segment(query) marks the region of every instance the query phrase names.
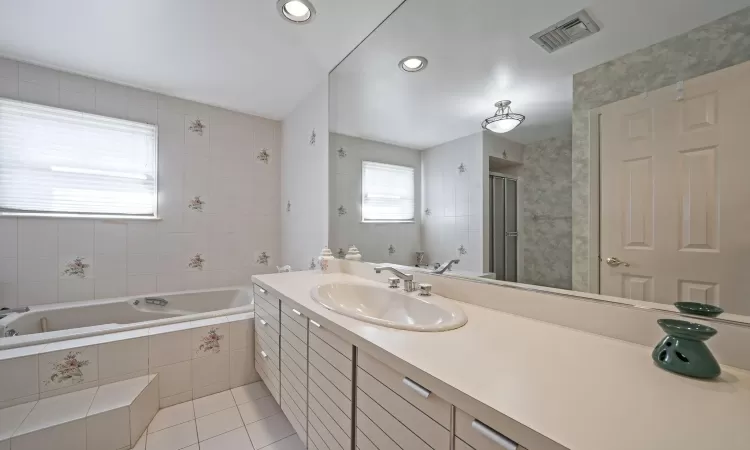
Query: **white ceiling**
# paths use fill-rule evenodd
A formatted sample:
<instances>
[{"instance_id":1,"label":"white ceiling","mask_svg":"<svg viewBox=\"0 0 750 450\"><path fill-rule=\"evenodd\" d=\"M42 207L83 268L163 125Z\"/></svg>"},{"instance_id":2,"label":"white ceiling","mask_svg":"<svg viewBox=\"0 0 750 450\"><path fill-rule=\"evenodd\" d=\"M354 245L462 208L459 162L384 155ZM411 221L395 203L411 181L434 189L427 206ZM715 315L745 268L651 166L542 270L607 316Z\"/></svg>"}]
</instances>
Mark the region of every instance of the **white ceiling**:
<instances>
[{"instance_id":1,"label":"white ceiling","mask_svg":"<svg viewBox=\"0 0 750 450\"><path fill-rule=\"evenodd\" d=\"M304 26L287 23L278 15L275 0L0 0L0 55L188 99L275 119L283 118L317 85L325 80L327 73L395 8L402 0L311 0L318 13L314 21Z\"/></svg>"},{"instance_id":2,"label":"white ceiling","mask_svg":"<svg viewBox=\"0 0 750 450\"><path fill-rule=\"evenodd\" d=\"M505 137L525 144L571 131L572 75L583 70L689 30L750 5L750 0L443 0L408 0L386 22L334 71L331 80L331 129L337 132L418 149L426 148L480 131L480 121L494 114L494 102L503 99L513 100L513 111L527 115L527 121ZM528 37L584 8L603 28L598 33L550 55ZM422 73L405 73L396 66L408 54L428 57L429 65Z\"/></svg>"}]
</instances>

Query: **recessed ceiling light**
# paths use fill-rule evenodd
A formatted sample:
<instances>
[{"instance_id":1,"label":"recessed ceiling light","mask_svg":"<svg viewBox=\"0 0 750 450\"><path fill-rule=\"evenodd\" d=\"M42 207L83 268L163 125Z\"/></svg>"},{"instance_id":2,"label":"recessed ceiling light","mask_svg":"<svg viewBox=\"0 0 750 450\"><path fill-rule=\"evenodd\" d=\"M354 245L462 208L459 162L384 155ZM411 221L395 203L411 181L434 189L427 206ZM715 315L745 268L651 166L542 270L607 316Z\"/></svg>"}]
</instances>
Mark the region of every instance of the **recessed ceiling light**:
<instances>
[{"instance_id":1,"label":"recessed ceiling light","mask_svg":"<svg viewBox=\"0 0 750 450\"><path fill-rule=\"evenodd\" d=\"M403 59L399 62L399 67L403 70L407 72L417 72L422 70L427 67L428 62L426 58L419 56L410 56Z\"/></svg>"},{"instance_id":2,"label":"recessed ceiling light","mask_svg":"<svg viewBox=\"0 0 750 450\"><path fill-rule=\"evenodd\" d=\"M308 23L314 18L316 11L312 4L307 0L277 0L277 9L283 18L293 23L299 24Z\"/></svg>"},{"instance_id":3,"label":"recessed ceiling light","mask_svg":"<svg viewBox=\"0 0 750 450\"><path fill-rule=\"evenodd\" d=\"M481 125L484 129L500 134L508 132L514 129L522 123L525 119L524 115L512 112L510 108L511 101L507 100L503 100L496 103L494 107L498 108L494 116L491 117L484 120Z\"/></svg>"}]
</instances>

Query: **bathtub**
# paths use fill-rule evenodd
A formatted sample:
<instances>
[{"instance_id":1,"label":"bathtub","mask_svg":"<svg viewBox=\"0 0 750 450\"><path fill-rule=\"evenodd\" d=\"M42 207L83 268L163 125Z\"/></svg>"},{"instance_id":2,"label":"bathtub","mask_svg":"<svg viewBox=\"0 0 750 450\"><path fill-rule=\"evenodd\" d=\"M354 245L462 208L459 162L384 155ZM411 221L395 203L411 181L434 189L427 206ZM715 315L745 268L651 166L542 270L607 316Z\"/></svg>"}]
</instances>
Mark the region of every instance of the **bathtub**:
<instances>
[{"instance_id":1,"label":"bathtub","mask_svg":"<svg viewBox=\"0 0 750 450\"><path fill-rule=\"evenodd\" d=\"M159 404L162 408L248 384L261 379L254 366L254 328L255 318L252 288L248 287L226 288L168 293L32 307L29 312L12 314L0 320L0 331L15 330L20 335L0 338L0 409L49 397L147 375L158 374ZM63 377L57 372L71 361L81 363L74 377ZM147 302L145 297L156 297L167 301L164 305ZM42 330L42 322L46 323L47 331Z\"/></svg>"},{"instance_id":2,"label":"bathtub","mask_svg":"<svg viewBox=\"0 0 750 450\"><path fill-rule=\"evenodd\" d=\"M190 322L208 318L253 312L252 287L235 287L148 295L50 305L32 306L29 312L11 314L0 320L0 350L72 339L106 334L184 322ZM163 305L148 302L147 298L164 299L167 303ZM18 336L5 337L12 329ZM42 329L45 323L46 331Z\"/></svg>"}]
</instances>

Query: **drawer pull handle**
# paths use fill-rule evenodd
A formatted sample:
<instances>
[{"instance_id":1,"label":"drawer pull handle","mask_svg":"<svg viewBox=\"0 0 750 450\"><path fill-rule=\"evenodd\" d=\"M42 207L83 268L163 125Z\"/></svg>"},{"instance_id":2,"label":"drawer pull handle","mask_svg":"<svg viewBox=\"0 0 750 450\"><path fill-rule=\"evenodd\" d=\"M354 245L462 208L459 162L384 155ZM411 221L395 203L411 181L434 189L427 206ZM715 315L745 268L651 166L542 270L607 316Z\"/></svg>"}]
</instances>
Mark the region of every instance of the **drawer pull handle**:
<instances>
[{"instance_id":1,"label":"drawer pull handle","mask_svg":"<svg viewBox=\"0 0 750 450\"><path fill-rule=\"evenodd\" d=\"M265 320L261 319L260 320L260 321L263 326L267 326L267 322Z\"/></svg>"},{"instance_id":2,"label":"drawer pull handle","mask_svg":"<svg viewBox=\"0 0 750 450\"><path fill-rule=\"evenodd\" d=\"M311 319L310 318L310 323L319 328L321 327L321 325L315 321Z\"/></svg>"},{"instance_id":3,"label":"drawer pull handle","mask_svg":"<svg viewBox=\"0 0 750 450\"><path fill-rule=\"evenodd\" d=\"M292 309L292 312L299 316L301 316L300 310L299 312L297 309Z\"/></svg>"},{"instance_id":4,"label":"drawer pull handle","mask_svg":"<svg viewBox=\"0 0 750 450\"><path fill-rule=\"evenodd\" d=\"M261 287L258 287L259 291L263 294L267 294L267 290Z\"/></svg>"},{"instance_id":5,"label":"drawer pull handle","mask_svg":"<svg viewBox=\"0 0 750 450\"><path fill-rule=\"evenodd\" d=\"M268 357L268 355L263 351L261 351L261 356L265 359L269 358Z\"/></svg>"},{"instance_id":6,"label":"drawer pull handle","mask_svg":"<svg viewBox=\"0 0 750 450\"><path fill-rule=\"evenodd\" d=\"M427 399L431 393L431 391L425 388L407 377L404 377L402 381L407 386L413 390L419 395Z\"/></svg>"},{"instance_id":7,"label":"drawer pull handle","mask_svg":"<svg viewBox=\"0 0 750 450\"><path fill-rule=\"evenodd\" d=\"M475 419L470 426L491 441L499 445L508 450L518 450L518 444L480 421Z\"/></svg>"}]
</instances>

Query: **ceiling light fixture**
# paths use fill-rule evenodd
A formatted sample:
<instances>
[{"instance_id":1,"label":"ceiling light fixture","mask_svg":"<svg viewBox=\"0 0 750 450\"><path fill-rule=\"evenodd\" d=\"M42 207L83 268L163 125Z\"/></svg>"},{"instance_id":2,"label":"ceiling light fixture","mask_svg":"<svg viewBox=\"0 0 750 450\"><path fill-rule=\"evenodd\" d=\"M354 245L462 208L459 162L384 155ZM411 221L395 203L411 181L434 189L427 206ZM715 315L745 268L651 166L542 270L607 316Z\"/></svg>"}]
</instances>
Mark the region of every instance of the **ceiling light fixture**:
<instances>
[{"instance_id":1,"label":"ceiling light fixture","mask_svg":"<svg viewBox=\"0 0 750 450\"><path fill-rule=\"evenodd\" d=\"M525 120L525 116L521 114L513 113L510 108L511 100L503 100L496 103L495 105L498 109L494 116L486 119L481 124L482 128L499 134L508 132L514 129L518 126Z\"/></svg>"},{"instance_id":2,"label":"ceiling light fixture","mask_svg":"<svg viewBox=\"0 0 750 450\"><path fill-rule=\"evenodd\" d=\"M417 72L425 69L428 63L427 59L423 57L419 56L409 56L399 61L399 67L403 70L407 72Z\"/></svg>"},{"instance_id":3,"label":"ceiling light fixture","mask_svg":"<svg viewBox=\"0 0 750 450\"><path fill-rule=\"evenodd\" d=\"M280 15L286 20L296 24L300 24L309 23L314 18L316 11L313 5L307 0L277 0L277 9Z\"/></svg>"}]
</instances>

